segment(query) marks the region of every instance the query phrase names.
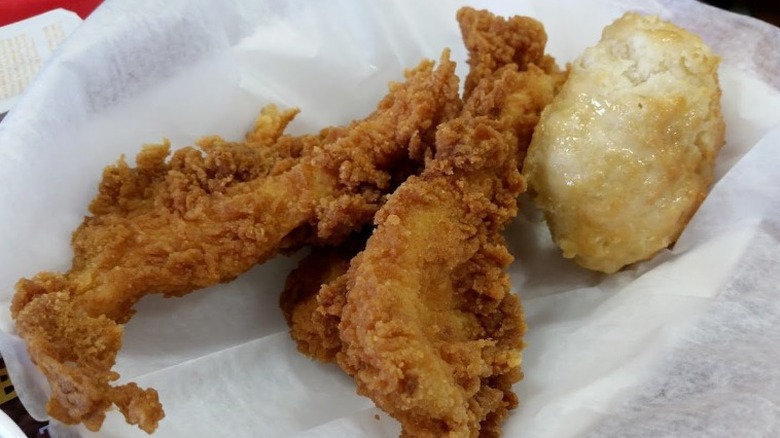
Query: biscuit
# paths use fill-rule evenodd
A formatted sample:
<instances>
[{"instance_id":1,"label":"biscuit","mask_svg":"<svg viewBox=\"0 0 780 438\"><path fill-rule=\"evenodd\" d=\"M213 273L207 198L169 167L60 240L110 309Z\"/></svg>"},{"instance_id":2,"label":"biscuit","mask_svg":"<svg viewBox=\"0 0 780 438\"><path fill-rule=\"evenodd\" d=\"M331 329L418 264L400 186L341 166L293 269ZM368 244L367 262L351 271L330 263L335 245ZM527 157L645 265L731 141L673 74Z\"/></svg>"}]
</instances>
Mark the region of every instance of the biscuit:
<instances>
[{"instance_id":1,"label":"biscuit","mask_svg":"<svg viewBox=\"0 0 780 438\"><path fill-rule=\"evenodd\" d=\"M553 102L545 109L537 126L523 168L534 203L543 211L553 238L566 257L589 269L612 273L631 263L647 259L674 242L705 197L712 182L716 157L724 142L725 127L720 106L720 91L717 72L719 60L698 36L656 17L628 13L604 29L601 40L572 63L569 78Z\"/></svg>"}]
</instances>

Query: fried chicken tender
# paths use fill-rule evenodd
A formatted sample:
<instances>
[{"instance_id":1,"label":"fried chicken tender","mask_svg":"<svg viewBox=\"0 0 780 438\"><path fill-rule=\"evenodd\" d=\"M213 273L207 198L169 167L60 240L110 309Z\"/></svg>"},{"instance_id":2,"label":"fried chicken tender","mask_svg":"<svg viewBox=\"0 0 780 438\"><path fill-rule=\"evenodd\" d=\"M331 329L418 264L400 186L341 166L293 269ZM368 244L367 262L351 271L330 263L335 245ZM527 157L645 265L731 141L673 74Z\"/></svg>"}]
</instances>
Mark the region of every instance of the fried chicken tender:
<instances>
[{"instance_id":1,"label":"fried chicken tender","mask_svg":"<svg viewBox=\"0 0 780 438\"><path fill-rule=\"evenodd\" d=\"M115 404L129 422L151 433L164 414L155 389L142 389L133 383L111 386L119 376L112 369L121 342L122 326L132 316L134 304L146 294L184 295L196 289L228 281L279 252L312 240L334 244L371 221L400 164L421 153L435 126L459 111L458 81L446 50L437 68L428 60L407 73L406 81L392 86L371 116L343 128L326 129L318 135L293 138L280 135L295 113L266 110L245 145L231 144L212 137L201 142L201 149L178 150L168 162L169 144L147 147L137 156L137 168L131 168L123 161L107 169L89 216L73 235L74 258L71 270L63 274L45 272L18 282L11 309L20 335L26 340L31 359L48 379L52 393L47 408L51 416L67 424L82 423L92 431L101 427L106 410Z\"/></svg>"},{"instance_id":2,"label":"fried chicken tender","mask_svg":"<svg viewBox=\"0 0 780 438\"><path fill-rule=\"evenodd\" d=\"M290 276L281 302L300 352L325 362L334 360L357 381L358 392L371 398L378 406L400 421L404 437L488 437L500 435L502 420L519 402L511 387L522 377L520 355L525 327L518 297L510 292L506 268L512 260L500 232L517 213L517 196L526 188L519 169L538 117L566 77L543 52L546 35L538 23L530 19L524 35L499 35L499 43L470 45L471 87L463 114L438 128L434 155L420 176L412 176L394 192L375 218L376 228L363 251L352 260L345 274L348 254L338 250L313 252ZM524 33L523 26L500 27L506 21L487 12L464 8L458 15L466 39L481 42L498 28L508 33ZM519 44L518 50L503 47L513 55L497 59L480 56L500 44ZM533 54L527 54L528 47L542 47ZM526 20L509 19L509 23L522 23Z\"/></svg>"},{"instance_id":3,"label":"fried chicken tender","mask_svg":"<svg viewBox=\"0 0 780 438\"><path fill-rule=\"evenodd\" d=\"M371 398L378 406L400 421L404 437L498 437L503 419L519 402L511 387L523 376L520 368L525 326L518 297L512 293L506 269L513 259L505 245L501 230L517 213L517 197L526 187L520 172L520 158L542 109L552 100L557 80L532 64L522 73L513 64L496 73L494 81L483 81L474 90L461 116L441 125L436 134L435 155L419 177L412 176L394 192L375 217L376 228L362 252L354 258L346 275L346 298L339 326L342 349L337 355L338 364L357 381L358 392Z\"/></svg>"},{"instance_id":4,"label":"fried chicken tender","mask_svg":"<svg viewBox=\"0 0 780 438\"><path fill-rule=\"evenodd\" d=\"M545 111L534 136L524 168L535 203L544 213L554 239L566 257L589 269L611 273L629 264L649 258L675 241L706 195L712 182L716 156L724 143L724 129L717 72L719 60L698 37L672 24L653 17L629 13L604 29L601 41L574 62L569 79L556 99Z\"/></svg>"}]
</instances>

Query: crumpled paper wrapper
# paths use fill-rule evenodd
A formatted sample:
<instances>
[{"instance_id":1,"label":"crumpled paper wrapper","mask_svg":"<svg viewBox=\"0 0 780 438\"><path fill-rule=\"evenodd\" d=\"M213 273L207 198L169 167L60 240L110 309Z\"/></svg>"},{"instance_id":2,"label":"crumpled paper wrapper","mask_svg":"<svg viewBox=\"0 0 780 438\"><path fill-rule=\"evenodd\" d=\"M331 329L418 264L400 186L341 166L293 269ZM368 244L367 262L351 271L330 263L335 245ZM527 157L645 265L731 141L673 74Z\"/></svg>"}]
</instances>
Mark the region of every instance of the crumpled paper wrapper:
<instances>
[{"instance_id":1,"label":"crumpled paper wrapper","mask_svg":"<svg viewBox=\"0 0 780 438\"><path fill-rule=\"evenodd\" d=\"M77 27L81 24L82 20L76 13L62 9L56 9L17 22L0 27L0 70L4 79L0 82L0 114L4 114L13 107L19 95L23 93L26 87L59 44Z\"/></svg>"},{"instance_id":2,"label":"crumpled paper wrapper","mask_svg":"<svg viewBox=\"0 0 780 438\"><path fill-rule=\"evenodd\" d=\"M525 379L516 386L522 404L505 423L505 436L550 437L599 436L776 436L780 431L780 285L775 260L780 260L780 155L780 80L776 74L780 67L780 29L688 0L469 2L256 1L108 0L64 43L0 127L0 348L22 401L34 417L45 420L46 382L30 362L8 311L15 281L43 270L66 271L70 263L69 236L81 221L104 168L123 154L133 157L142 144L168 138L179 148L208 133L239 140L264 103L303 109L291 131L309 132L331 124L342 124L368 113L386 90L387 81L402 79L402 70L451 47L462 78L467 70L454 12L465 3L503 15L526 14L543 21L549 34L549 51L563 64L597 41L602 28L628 10L657 14L699 34L722 56L721 80L728 139L717 166L717 184L676 245L653 259L611 276L590 273L559 257L539 214L528 205L507 234L517 261L511 268L514 289L522 296L529 326L524 361ZM137 314L126 327L125 343L116 367L123 380L157 388L167 414L154 436L397 437L399 424L355 393L354 383L335 366L315 363L298 354L277 307L278 294L295 259L281 258L257 267L234 282L171 300L152 295L139 302ZM98 434L52 422L55 437L146 437L113 411Z\"/></svg>"}]
</instances>

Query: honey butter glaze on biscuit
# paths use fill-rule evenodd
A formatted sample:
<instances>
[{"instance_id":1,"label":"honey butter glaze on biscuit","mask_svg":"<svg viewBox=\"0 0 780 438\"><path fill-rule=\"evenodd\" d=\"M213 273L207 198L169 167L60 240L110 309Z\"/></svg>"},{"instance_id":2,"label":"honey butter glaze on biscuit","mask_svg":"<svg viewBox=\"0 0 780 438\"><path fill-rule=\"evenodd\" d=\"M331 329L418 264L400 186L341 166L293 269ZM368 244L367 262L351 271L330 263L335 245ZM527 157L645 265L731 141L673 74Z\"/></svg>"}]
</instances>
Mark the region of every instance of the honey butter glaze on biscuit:
<instances>
[{"instance_id":1,"label":"honey butter glaze on biscuit","mask_svg":"<svg viewBox=\"0 0 780 438\"><path fill-rule=\"evenodd\" d=\"M659 18L628 13L604 29L601 40L596 46L589 48L572 64L569 78L551 105L546 108L536 129L523 167L534 202L544 213L553 238L566 257L589 269L611 273L629 264L649 258L675 241L706 195L713 178L715 159L724 142L724 124L721 112L717 71L719 60L697 36Z\"/></svg>"}]
</instances>

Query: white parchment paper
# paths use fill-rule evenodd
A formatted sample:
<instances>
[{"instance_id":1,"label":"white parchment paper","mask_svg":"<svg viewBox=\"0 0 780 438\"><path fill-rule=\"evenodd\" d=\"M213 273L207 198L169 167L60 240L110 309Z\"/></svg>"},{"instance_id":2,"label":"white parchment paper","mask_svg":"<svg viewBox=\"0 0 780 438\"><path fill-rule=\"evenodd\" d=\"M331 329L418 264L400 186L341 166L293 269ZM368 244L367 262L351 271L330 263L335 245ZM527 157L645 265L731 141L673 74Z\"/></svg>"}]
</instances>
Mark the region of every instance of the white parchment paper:
<instances>
[{"instance_id":1,"label":"white parchment paper","mask_svg":"<svg viewBox=\"0 0 780 438\"><path fill-rule=\"evenodd\" d=\"M780 300L773 260L779 260L780 160L780 96L778 80L780 29L690 1L591 0L461 1L414 2L312 1L107 0L61 47L0 126L0 350L22 400L33 415L44 420L47 385L28 360L23 343L16 337L8 309L16 280L43 270L66 270L70 263L69 235L82 220L103 168L123 154L133 157L142 144L168 138L179 148L208 133L240 139L262 105L271 102L303 109L291 128L298 133L347 122L370 111L392 81L424 57L437 58L444 47L451 47L461 75L466 73L465 56L454 15L466 3L504 15L527 14L543 21L549 34L549 50L563 64L597 41L602 28L628 9L657 14L701 34L723 58L721 77L728 142L718 162L716 186L676 246L650 261L609 277L587 272L560 258L537 212L527 207L507 235L517 262L512 266L513 286L523 299L529 327L524 358L525 379L515 387L523 403L505 423L506 436L548 437L609 436L775 436L780 425L780 373L774 365L780 361ZM167 414L154 436L327 437L397 437L400 427L367 399L354 395L354 383L336 367L314 363L297 353L277 307L278 293L295 259L279 259L258 267L230 284L202 290L180 299L144 298L127 330L117 367L123 379L158 389ZM111 413L99 434L54 423L54 436L140 437L147 434L125 424L120 414Z\"/></svg>"}]
</instances>

